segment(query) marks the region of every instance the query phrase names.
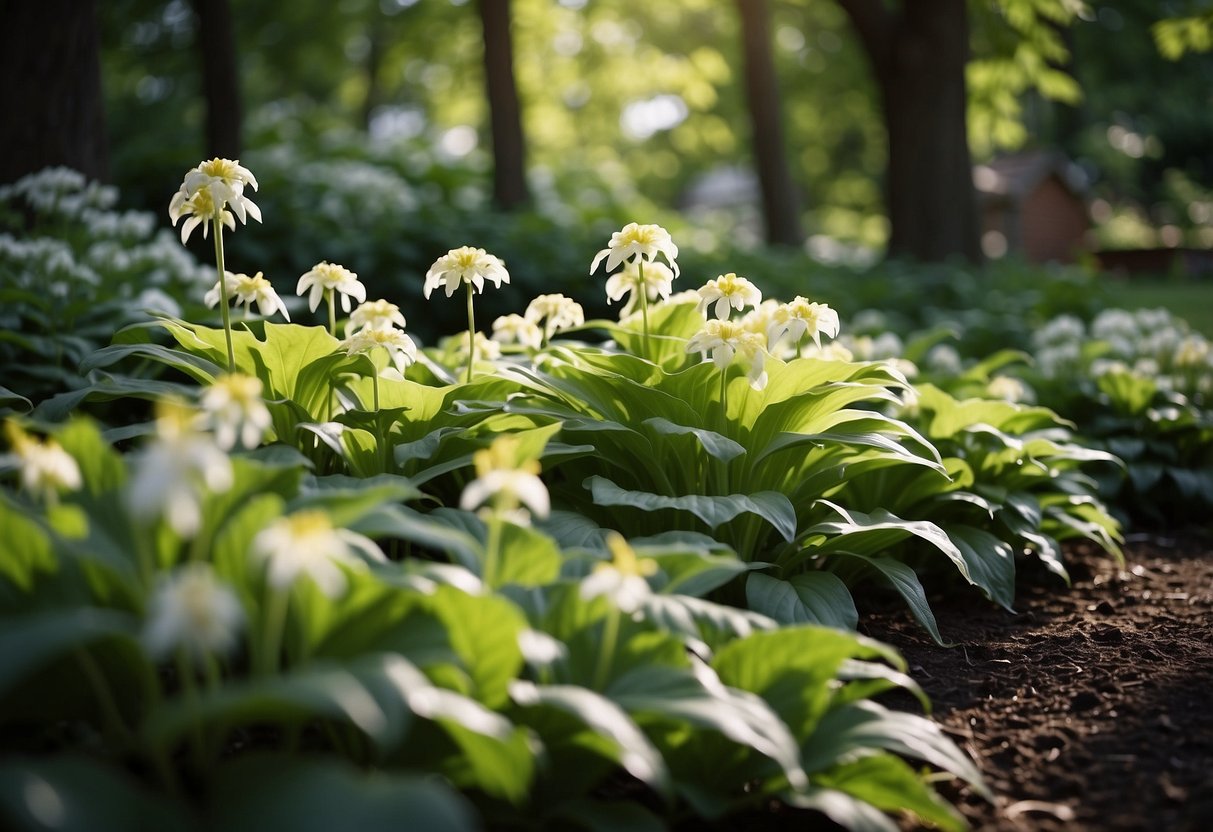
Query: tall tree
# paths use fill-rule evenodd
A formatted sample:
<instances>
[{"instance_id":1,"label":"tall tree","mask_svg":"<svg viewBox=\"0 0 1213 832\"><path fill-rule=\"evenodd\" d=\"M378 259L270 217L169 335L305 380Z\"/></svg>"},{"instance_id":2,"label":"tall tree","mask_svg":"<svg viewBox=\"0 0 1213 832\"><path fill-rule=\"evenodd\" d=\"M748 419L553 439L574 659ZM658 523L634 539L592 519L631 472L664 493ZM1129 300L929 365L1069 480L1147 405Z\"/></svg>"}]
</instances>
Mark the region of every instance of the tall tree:
<instances>
[{"instance_id":1,"label":"tall tree","mask_svg":"<svg viewBox=\"0 0 1213 832\"><path fill-rule=\"evenodd\" d=\"M108 154L101 84L97 23L93 0L0 0L0 95L0 108L5 124L5 150L0 155L0 182L9 182L47 166L63 165L79 170L91 178L102 180L108 177Z\"/></svg>"},{"instance_id":2,"label":"tall tree","mask_svg":"<svg viewBox=\"0 0 1213 832\"><path fill-rule=\"evenodd\" d=\"M231 10L228 0L192 0L198 20L198 46L201 61L203 94L206 104L205 155L234 159L239 157L242 144L243 112L234 29Z\"/></svg>"},{"instance_id":3,"label":"tall tree","mask_svg":"<svg viewBox=\"0 0 1213 832\"><path fill-rule=\"evenodd\" d=\"M957 256L972 262L980 261L979 233L967 132L965 70L969 54L969 27L965 0L837 0L849 17L869 57L880 92L888 140L888 161L885 182L886 209L890 225L888 254L930 262Z\"/></svg>"},{"instance_id":4,"label":"tall tree","mask_svg":"<svg viewBox=\"0 0 1213 832\"><path fill-rule=\"evenodd\" d=\"M530 201L525 172L525 146L521 123L521 113L515 78L511 26L510 0L480 0L479 4L484 40L484 71L489 109L494 168L494 202L498 207L508 210L516 208Z\"/></svg>"},{"instance_id":5,"label":"tall tree","mask_svg":"<svg viewBox=\"0 0 1213 832\"><path fill-rule=\"evenodd\" d=\"M767 241L773 244L799 246L803 241L798 202L785 151L777 76L771 50L770 13L768 0L736 0L740 15L742 37L747 105L751 124L751 145L760 184Z\"/></svg>"}]
</instances>

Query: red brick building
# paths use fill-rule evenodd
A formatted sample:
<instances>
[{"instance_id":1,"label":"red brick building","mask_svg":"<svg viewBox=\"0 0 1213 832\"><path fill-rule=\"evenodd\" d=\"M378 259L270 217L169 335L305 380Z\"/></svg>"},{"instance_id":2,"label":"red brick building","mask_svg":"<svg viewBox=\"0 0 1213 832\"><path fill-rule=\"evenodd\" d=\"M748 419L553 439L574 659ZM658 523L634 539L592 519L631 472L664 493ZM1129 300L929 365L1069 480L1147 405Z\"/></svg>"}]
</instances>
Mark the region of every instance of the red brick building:
<instances>
[{"instance_id":1,"label":"red brick building","mask_svg":"<svg viewBox=\"0 0 1213 832\"><path fill-rule=\"evenodd\" d=\"M1030 151L1000 158L974 168L974 183L977 191L981 215L983 251L990 257L1009 255L1019 256L1031 262L1072 262L1084 247L1089 218L1085 198L1086 178L1082 170L1059 153L1048 151Z\"/></svg>"}]
</instances>

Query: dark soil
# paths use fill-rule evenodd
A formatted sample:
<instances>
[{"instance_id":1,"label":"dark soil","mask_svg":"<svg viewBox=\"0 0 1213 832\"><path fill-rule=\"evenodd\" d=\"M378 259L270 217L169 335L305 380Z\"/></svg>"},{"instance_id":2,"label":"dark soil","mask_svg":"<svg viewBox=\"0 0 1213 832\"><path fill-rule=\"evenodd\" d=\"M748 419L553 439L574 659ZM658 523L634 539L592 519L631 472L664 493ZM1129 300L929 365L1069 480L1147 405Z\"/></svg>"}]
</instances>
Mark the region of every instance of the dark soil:
<instances>
[{"instance_id":1,"label":"dark soil","mask_svg":"<svg viewBox=\"0 0 1213 832\"><path fill-rule=\"evenodd\" d=\"M956 647L940 648L904 613L892 607L861 616L861 631L897 646L909 661L911 673L933 701L936 721L976 760L996 798L993 805L964 788L941 788L978 830L1108 831L1115 830L1213 831L1213 545L1191 534L1176 540L1153 536L1130 540L1123 570L1104 554L1082 547L1069 553L1072 589L1041 573L1022 578L1014 615L964 591L931 600L941 631Z\"/></svg>"}]
</instances>

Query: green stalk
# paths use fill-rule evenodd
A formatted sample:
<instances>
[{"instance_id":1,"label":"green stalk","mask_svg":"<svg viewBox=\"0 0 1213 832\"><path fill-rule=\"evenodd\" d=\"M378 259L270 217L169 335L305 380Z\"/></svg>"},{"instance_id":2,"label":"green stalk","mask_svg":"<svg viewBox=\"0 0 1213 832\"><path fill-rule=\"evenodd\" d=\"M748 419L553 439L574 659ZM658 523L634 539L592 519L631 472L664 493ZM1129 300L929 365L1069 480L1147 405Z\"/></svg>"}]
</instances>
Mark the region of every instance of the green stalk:
<instances>
[{"instance_id":1,"label":"green stalk","mask_svg":"<svg viewBox=\"0 0 1213 832\"><path fill-rule=\"evenodd\" d=\"M593 679L593 689L600 692L603 690L613 661L619 634L619 623L621 614L617 606L611 601L604 626L603 637Z\"/></svg>"},{"instance_id":2,"label":"green stalk","mask_svg":"<svg viewBox=\"0 0 1213 832\"><path fill-rule=\"evenodd\" d=\"M337 337L336 320L336 307L335 290L330 289L325 291L328 303L329 321L329 326L330 334L335 338Z\"/></svg>"},{"instance_id":3,"label":"green stalk","mask_svg":"<svg viewBox=\"0 0 1213 832\"><path fill-rule=\"evenodd\" d=\"M229 301L226 291L226 275L222 234L223 225L219 212L213 219L215 252L220 288L220 305L225 334L226 345L228 358L228 373L235 372L235 363L231 327Z\"/></svg>"},{"instance_id":4,"label":"green stalk","mask_svg":"<svg viewBox=\"0 0 1213 832\"><path fill-rule=\"evenodd\" d=\"M269 676L277 671L282 639L289 603L289 589L281 590L267 587L266 611L263 621L264 630L260 666L260 675Z\"/></svg>"},{"instance_id":5,"label":"green stalk","mask_svg":"<svg viewBox=\"0 0 1213 832\"><path fill-rule=\"evenodd\" d=\"M186 703L187 710L192 714L196 714L198 698L194 676L194 671L184 650L179 648L176 653L176 664L181 684L181 691ZM201 773L207 771L206 744L202 729L201 721L194 717L191 721L190 738L189 742L197 771Z\"/></svg>"},{"instance_id":6,"label":"green stalk","mask_svg":"<svg viewBox=\"0 0 1213 832\"><path fill-rule=\"evenodd\" d=\"M643 259L637 259L638 266L640 302L642 314L643 336L643 342L644 357L649 358L651 354L649 337L647 288L644 280Z\"/></svg>"},{"instance_id":7,"label":"green stalk","mask_svg":"<svg viewBox=\"0 0 1213 832\"><path fill-rule=\"evenodd\" d=\"M101 670L93 658L82 649L77 648L74 652L77 661L96 697L107 731L126 742L131 741L131 733L123 720L110 686Z\"/></svg>"},{"instance_id":8,"label":"green stalk","mask_svg":"<svg viewBox=\"0 0 1213 832\"><path fill-rule=\"evenodd\" d=\"M473 376L473 365L475 357L475 333L473 299L474 294L472 282L466 282L467 302L468 326L469 352L466 376L466 382L471 383Z\"/></svg>"},{"instance_id":9,"label":"green stalk","mask_svg":"<svg viewBox=\"0 0 1213 832\"><path fill-rule=\"evenodd\" d=\"M494 505L489 517L488 522L484 569L482 578L486 586L491 590L496 581L500 563L502 528L501 511Z\"/></svg>"}]
</instances>

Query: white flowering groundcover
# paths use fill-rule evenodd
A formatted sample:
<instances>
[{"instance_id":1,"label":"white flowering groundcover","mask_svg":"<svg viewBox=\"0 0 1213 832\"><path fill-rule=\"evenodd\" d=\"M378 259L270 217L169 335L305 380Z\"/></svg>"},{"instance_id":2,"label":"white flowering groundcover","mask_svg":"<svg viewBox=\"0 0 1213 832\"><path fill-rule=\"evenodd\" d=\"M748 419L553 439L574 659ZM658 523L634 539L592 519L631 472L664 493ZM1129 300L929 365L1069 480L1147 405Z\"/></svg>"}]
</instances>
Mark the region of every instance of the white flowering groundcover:
<instances>
[{"instance_id":1,"label":"white flowering groundcover","mask_svg":"<svg viewBox=\"0 0 1213 832\"><path fill-rule=\"evenodd\" d=\"M192 169L172 203L172 218L215 239L217 268L194 286L223 311L223 327L203 326L171 310L131 323L73 368L82 383L49 399L6 387L6 482L0 490L0 656L0 815L20 829L88 816L93 829L126 829L135 816L155 828L400 828L670 828L692 819L727 820L771 805L823 813L848 829L892 829L903 812L948 830L964 826L932 784L953 776L983 790L977 769L926 717L889 710L873 698L895 687L920 693L894 650L858 635L855 596L871 583L891 587L941 642L920 576L953 575L1009 608L1018 560L1031 555L1064 575L1063 541L1092 539L1118 557L1119 531L1085 469L1117 461L1076 441L1070 425L1049 409L910 380L902 362L860 359L833 341L841 324L830 307L801 298L781 304L732 272L676 294L678 247L660 226L628 224L596 255L611 301L626 300L620 321L586 320L579 305L551 294L477 332L475 297L511 280L506 263L471 245L440 256L424 279L429 303L465 303L469 328L438 345L417 345L406 332L408 309L367 297L356 274L327 262L300 276L296 287L327 326L272 321L289 308L267 280L226 270L221 236L257 216L251 171L222 159Z\"/></svg>"}]
</instances>

